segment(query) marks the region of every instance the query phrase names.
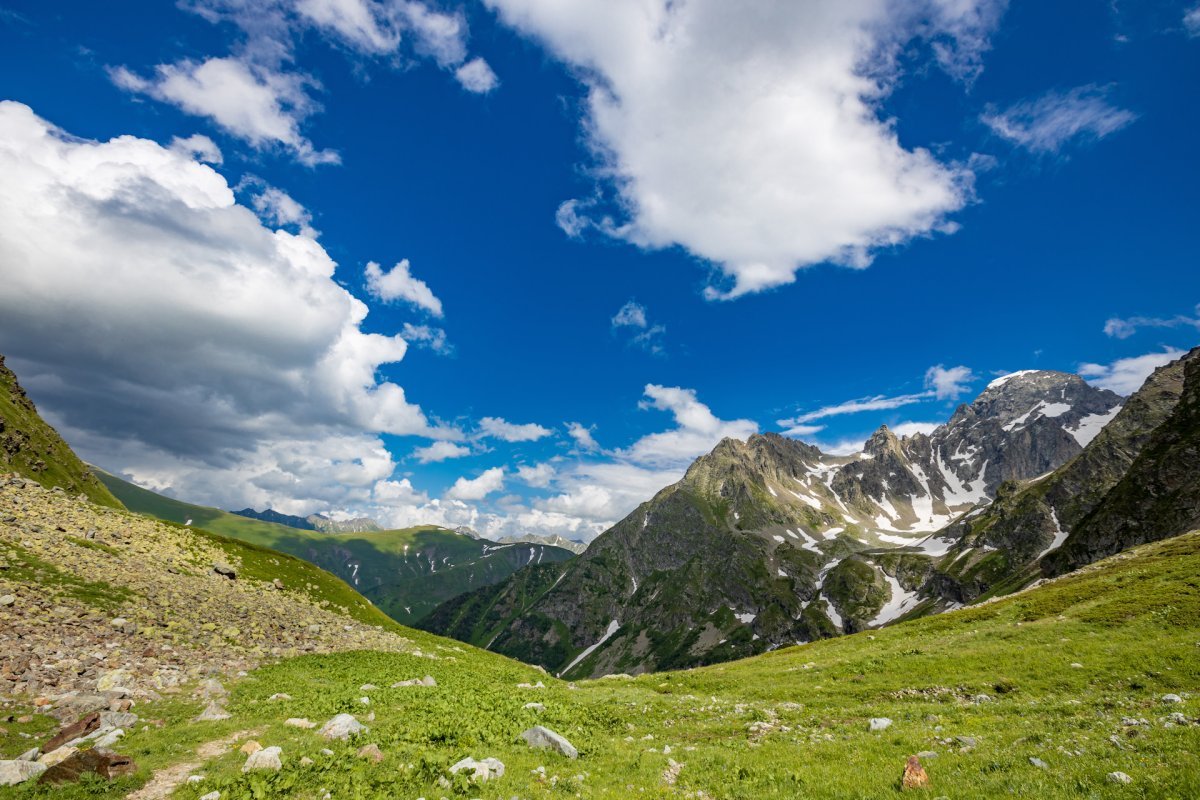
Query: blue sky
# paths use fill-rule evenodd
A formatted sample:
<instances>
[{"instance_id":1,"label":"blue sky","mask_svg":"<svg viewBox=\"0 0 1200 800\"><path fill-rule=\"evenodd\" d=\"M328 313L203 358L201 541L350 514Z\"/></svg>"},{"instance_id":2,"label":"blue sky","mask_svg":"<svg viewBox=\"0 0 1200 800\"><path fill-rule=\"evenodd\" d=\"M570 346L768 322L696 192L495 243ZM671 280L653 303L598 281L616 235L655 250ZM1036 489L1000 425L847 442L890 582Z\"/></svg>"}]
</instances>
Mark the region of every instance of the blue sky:
<instances>
[{"instance_id":1,"label":"blue sky","mask_svg":"<svg viewBox=\"0 0 1200 800\"><path fill-rule=\"evenodd\" d=\"M780 429L833 450L851 449L880 424L939 423L997 374L1027 367L1082 371L1094 382L1128 392L1150 368L1198 339L1197 249L1200 5L1174 2L1055 3L919 0L904 4L757 4L753 14L710 0L689 3L509 0L447 4L394 0L273 0L248 13L239 0L39 4L7 1L0 16L0 147L7 177L0 201L0 346L47 414L89 460L186 499L218 505L373 514L392 524L468 524L490 533L555 532L588 539L665 484L722 436Z\"/></svg>"}]
</instances>

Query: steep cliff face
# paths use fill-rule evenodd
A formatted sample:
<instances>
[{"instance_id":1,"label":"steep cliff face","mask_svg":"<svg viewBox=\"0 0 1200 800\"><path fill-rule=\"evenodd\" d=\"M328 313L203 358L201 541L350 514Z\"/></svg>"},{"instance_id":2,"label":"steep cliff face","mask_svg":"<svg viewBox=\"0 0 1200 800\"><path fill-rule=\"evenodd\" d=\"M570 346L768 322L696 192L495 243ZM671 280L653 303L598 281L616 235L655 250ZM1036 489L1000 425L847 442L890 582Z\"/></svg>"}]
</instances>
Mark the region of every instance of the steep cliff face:
<instances>
[{"instance_id":1,"label":"steep cliff face","mask_svg":"<svg viewBox=\"0 0 1200 800\"><path fill-rule=\"evenodd\" d=\"M948 600L965 603L987 594L1016 588L1041 574L1058 574L1133 545L1186 530L1194 508L1187 496L1198 473L1186 467L1194 462L1189 393L1186 377L1197 369L1199 349L1155 371L1079 455L1048 476L1025 483L1002 484L993 505L952 525L939 535L955 543L940 562L930 590Z\"/></svg>"},{"instance_id":2,"label":"steep cliff face","mask_svg":"<svg viewBox=\"0 0 1200 800\"><path fill-rule=\"evenodd\" d=\"M975 402L960 407L949 422L929 434L899 438L884 426L868 441L860 454L832 457L809 445L774 434L724 440L690 467L680 483L667 488L595 540L584 554L564 566L523 575L456 600L427 619L426 626L570 676L667 669L725 660L788 644L877 626L949 602L919 593L935 573L935 563L954 543L932 536L958 516L986 503L1007 478L1033 478L1078 455L1120 404L1120 398L1068 374L1034 371L995 380Z\"/></svg>"},{"instance_id":3,"label":"steep cliff face","mask_svg":"<svg viewBox=\"0 0 1200 800\"><path fill-rule=\"evenodd\" d=\"M1070 526L1070 534L1060 548L1041 560L1042 573L1053 577L1136 545L1178 535L1200 527L1200 352L1200 348L1176 364L1164 379L1173 382L1182 370L1182 391L1170 414L1154 429L1120 479L1088 513Z\"/></svg>"}]
</instances>

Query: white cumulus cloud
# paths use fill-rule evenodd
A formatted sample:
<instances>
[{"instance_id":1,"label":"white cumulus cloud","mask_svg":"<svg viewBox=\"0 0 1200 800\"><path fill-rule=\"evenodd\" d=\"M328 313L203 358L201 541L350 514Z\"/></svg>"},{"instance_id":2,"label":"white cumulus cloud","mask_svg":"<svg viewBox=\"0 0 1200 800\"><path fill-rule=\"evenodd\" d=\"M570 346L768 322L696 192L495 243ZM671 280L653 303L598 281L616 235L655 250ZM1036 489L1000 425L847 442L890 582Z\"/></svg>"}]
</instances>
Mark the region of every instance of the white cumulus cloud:
<instances>
[{"instance_id":1,"label":"white cumulus cloud","mask_svg":"<svg viewBox=\"0 0 1200 800\"><path fill-rule=\"evenodd\" d=\"M749 419L723 420L714 415L709 407L698 400L695 390L678 387L671 387L649 384L645 388L645 398L640 404L642 408L666 411L673 415L676 425L674 429L644 436L628 448L617 453L620 458L642 465L659 468L684 466L692 459L711 450L723 438L745 439L758 431L758 424Z\"/></svg>"},{"instance_id":2,"label":"white cumulus cloud","mask_svg":"<svg viewBox=\"0 0 1200 800\"><path fill-rule=\"evenodd\" d=\"M470 448L450 441L443 440L433 442L429 445L414 449L412 455L422 464L438 462L465 456L471 453Z\"/></svg>"},{"instance_id":3,"label":"white cumulus cloud","mask_svg":"<svg viewBox=\"0 0 1200 800\"><path fill-rule=\"evenodd\" d=\"M299 131L305 118L319 108L308 92L312 81L304 76L276 71L270 68L254 65L234 57L214 57L201 61L184 60L174 64L159 64L151 78L142 77L123 67L111 71L113 81L122 88L173 104L191 114L208 118L232 135L244 139L257 149L277 145L291 151L300 162L309 165L337 163L341 160L335 151L317 149Z\"/></svg>"},{"instance_id":4,"label":"white cumulus cloud","mask_svg":"<svg viewBox=\"0 0 1200 800\"><path fill-rule=\"evenodd\" d=\"M477 57L459 67L455 72L456 78L465 89L474 93L483 94L489 93L498 87L499 83L497 76L485 60Z\"/></svg>"},{"instance_id":5,"label":"white cumulus cloud","mask_svg":"<svg viewBox=\"0 0 1200 800\"><path fill-rule=\"evenodd\" d=\"M679 246L716 265L725 276L706 292L711 298L729 298L793 282L797 269L827 261L862 267L870 262L874 250L948 228L946 217L970 200L972 175L966 167L944 162L925 149L903 145L880 106L896 84L908 42L928 42L938 63L957 79L973 79L1005 3L994 0L917 0L913 3L769 0L747 5L718 0L614 2L610 0L484 0L507 25L536 40L573 70L586 89L582 127L595 160L599 194L612 201L569 199L559 207L555 221L571 236L591 227L647 249Z\"/></svg>"},{"instance_id":6,"label":"white cumulus cloud","mask_svg":"<svg viewBox=\"0 0 1200 800\"><path fill-rule=\"evenodd\" d=\"M950 399L956 399L969 390L970 383L976 380L977 376L967 366L958 366L947 368L940 364L930 367L927 371L925 377L925 387L932 391L937 400Z\"/></svg>"},{"instance_id":7,"label":"white cumulus cloud","mask_svg":"<svg viewBox=\"0 0 1200 800\"><path fill-rule=\"evenodd\" d=\"M425 282L412 276L409 260L405 259L396 264L390 271L384 271L377 262L370 262L366 265L365 272L367 290L374 297L383 302L403 301L426 311L435 317L443 317L443 305Z\"/></svg>"},{"instance_id":8,"label":"white cumulus cloud","mask_svg":"<svg viewBox=\"0 0 1200 800\"><path fill-rule=\"evenodd\" d=\"M61 131L18 102L2 102L0 112L0 261L4 266L4 291L0 293L0 338L13 366L42 408L86 459L194 501L236 507L248 505L312 511L318 505L369 500L374 483L389 478L395 466L377 434L458 439L460 432L433 424L398 384L377 379L380 366L402 360L407 348L402 338L361 331L369 309L334 281L335 263L312 235L265 227L252 208L239 204L225 178L184 149L126 135L102 142L80 139Z\"/></svg>"},{"instance_id":9,"label":"white cumulus cloud","mask_svg":"<svg viewBox=\"0 0 1200 800\"><path fill-rule=\"evenodd\" d=\"M499 491L503 488L505 475L503 468L495 467L485 471L476 478L470 479L463 477L458 478L453 485L446 493L446 498L451 500L472 501L478 501L484 499L487 495Z\"/></svg>"}]
</instances>

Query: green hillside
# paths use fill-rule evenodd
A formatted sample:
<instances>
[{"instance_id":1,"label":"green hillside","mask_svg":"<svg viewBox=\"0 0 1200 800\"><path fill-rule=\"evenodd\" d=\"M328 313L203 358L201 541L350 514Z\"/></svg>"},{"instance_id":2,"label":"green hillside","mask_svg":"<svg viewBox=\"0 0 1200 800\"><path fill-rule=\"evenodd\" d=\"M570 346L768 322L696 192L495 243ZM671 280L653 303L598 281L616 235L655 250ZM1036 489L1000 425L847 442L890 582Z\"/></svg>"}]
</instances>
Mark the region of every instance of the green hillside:
<instances>
[{"instance_id":1,"label":"green hillside","mask_svg":"<svg viewBox=\"0 0 1200 800\"><path fill-rule=\"evenodd\" d=\"M97 504L119 508L121 504L76 455L53 428L43 420L19 383L14 373L5 366L4 357L0 355L0 472L14 472L51 488L59 487L71 495L83 494Z\"/></svg>"},{"instance_id":2,"label":"green hillside","mask_svg":"<svg viewBox=\"0 0 1200 800\"><path fill-rule=\"evenodd\" d=\"M282 771L242 774L245 756L235 750L191 769L203 779L180 787L174 796L192 800L217 790L225 800L258 797L444 797L886 798L900 795L899 782L906 757L919 753L931 787L904 795L933 798L1192 798L1200 795L1200 658L1200 532L1121 554L1047 585L982 606L695 670L565 684L507 659L419 632L409 635L427 653L453 647L453 658L368 652L302 657L259 669L235 686L226 722L183 725L201 705L184 695L138 709L167 723L133 732L122 744L144 767L134 778L56 789L28 786L19 797L120 797L156 770L191 758L197 744L250 729L258 742L282 747ZM370 695L370 731L350 742L328 742L312 732L283 725L284 718L302 717L321 723L339 711L367 715L359 696ZM467 757L500 759L506 774L480 787L459 778L439 787L451 764ZM577 761L523 745L518 734L538 723L566 736L581 752ZM432 674L438 686L387 688L393 681ZM8 757L28 746L11 731L0 743ZM378 746L384 758L378 765L355 755L366 743ZM892 720L882 732L868 729L872 717ZM517 687L541 679L545 689ZM269 702L280 691L292 699Z\"/></svg>"},{"instance_id":3,"label":"green hillside","mask_svg":"<svg viewBox=\"0 0 1200 800\"><path fill-rule=\"evenodd\" d=\"M574 555L565 549L544 545L499 545L434 526L364 533L332 533L304 530L244 517L213 508L187 504L144 489L97 469L101 481L131 510L149 516L191 526L300 557L342 578L394 619L407 624L418 621L443 602L468 591L499 582L526 565L562 561Z\"/></svg>"}]
</instances>

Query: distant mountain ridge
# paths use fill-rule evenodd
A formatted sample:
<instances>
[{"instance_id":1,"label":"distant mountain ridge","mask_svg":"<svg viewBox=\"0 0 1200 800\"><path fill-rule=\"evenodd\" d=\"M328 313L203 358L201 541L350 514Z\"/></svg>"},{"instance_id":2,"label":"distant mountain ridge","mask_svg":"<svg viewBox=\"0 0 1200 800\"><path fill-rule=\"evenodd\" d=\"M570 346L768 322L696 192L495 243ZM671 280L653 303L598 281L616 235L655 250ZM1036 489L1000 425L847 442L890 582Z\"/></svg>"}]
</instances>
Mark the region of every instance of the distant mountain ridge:
<instances>
[{"instance_id":1,"label":"distant mountain ridge","mask_svg":"<svg viewBox=\"0 0 1200 800\"><path fill-rule=\"evenodd\" d=\"M955 601L923 591L953 542L937 534L959 518L987 505L1006 482L1038 478L1078 456L1120 410L1121 398L1067 373L1030 370L999 377L934 432L898 438L885 425L869 439L861 453L841 458L776 434L756 435L744 442L727 438L693 464L679 483L667 488L593 541L585 553L567 564L519 572L506 581L455 599L429 616L424 626L573 677L682 667L734 658L787 644L864 629L952 605Z\"/></svg>"},{"instance_id":2,"label":"distant mountain ridge","mask_svg":"<svg viewBox=\"0 0 1200 800\"><path fill-rule=\"evenodd\" d=\"M285 514L269 508L259 512L249 507L238 511L229 512L240 516L283 525L302 530L312 530L337 533L348 533L378 531L384 530L374 519L363 517L339 521L320 514L313 514L306 517Z\"/></svg>"},{"instance_id":3,"label":"distant mountain ridge","mask_svg":"<svg viewBox=\"0 0 1200 800\"><path fill-rule=\"evenodd\" d=\"M587 548L587 543L573 539L569 539L559 535L522 534L506 536L496 540L498 543L507 544L541 544L563 548L577 554L584 552Z\"/></svg>"},{"instance_id":4,"label":"distant mountain ridge","mask_svg":"<svg viewBox=\"0 0 1200 800\"><path fill-rule=\"evenodd\" d=\"M177 501L142 488L100 470L99 477L131 511L203 529L297 556L330 572L354 587L387 615L404 624L413 624L440 604L460 594L504 579L518 569L531 564L559 562L572 557L570 551L544 545L501 545L435 526L356 533L303 529Z\"/></svg>"}]
</instances>

